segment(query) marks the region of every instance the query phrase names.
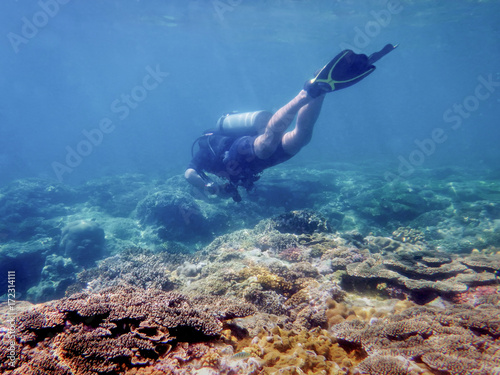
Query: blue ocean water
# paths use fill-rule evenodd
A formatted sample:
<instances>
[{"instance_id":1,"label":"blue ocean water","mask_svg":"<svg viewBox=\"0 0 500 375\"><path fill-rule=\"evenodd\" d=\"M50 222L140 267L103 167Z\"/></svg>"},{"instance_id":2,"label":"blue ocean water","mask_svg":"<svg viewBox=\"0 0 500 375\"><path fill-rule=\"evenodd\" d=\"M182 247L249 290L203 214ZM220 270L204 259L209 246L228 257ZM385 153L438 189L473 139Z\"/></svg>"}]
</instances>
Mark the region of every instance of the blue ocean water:
<instances>
[{"instance_id":1,"label":"blue ocean water","mask_svg":"<svg viewBox=\"0 0 500 375\"><path fill-rule=\"evenodd\" d=\"M0 9L0 265L4 288L0 290L0 372L7 374L44 373L202 373L206 374L303 373L383 373L393 365L395 373L453 373L459 369L498 374L500 287L500 109L500 0L1 0ZM345 48L369 55L390 43L399 47L376 63L376 71L354 86L327 95L310 144L288 162L265 170L254 191L240 187L239 194L212 194L192 188L182 176L191 158L192 143L228 111L275 111L292 99L319 68ZM345 353L333 355L335 346Z\"/></svg>"},{"instance_id":2,"label":"blue ocean water","mask_svg":"<svg viewBox=\"0 0 500 375\"><path fill-rule=\"evenodd\" d=\"M388 179L415 168L450 165L475 167L496 166L500 158L498 121L500 93L499 1L447 1L376 0L359 2L350 0L322 1L136 0L90 2L79 0L4 0L1 5L0 81L0 182L5 183L15 178L40 177L71 183L80 183L96 177L131 172L171 175L181 174L189 161L191 142L205 129L212 126L220 115L229 111L276 110L294 96L311 75L342 49L347 48L369 54L389 43L399 43L399 48L377 64L377 71L361 83L327 98L312 141L291 163L310 165L326 161L355 162L381 161Z\"/></svg>"}]
</instances>

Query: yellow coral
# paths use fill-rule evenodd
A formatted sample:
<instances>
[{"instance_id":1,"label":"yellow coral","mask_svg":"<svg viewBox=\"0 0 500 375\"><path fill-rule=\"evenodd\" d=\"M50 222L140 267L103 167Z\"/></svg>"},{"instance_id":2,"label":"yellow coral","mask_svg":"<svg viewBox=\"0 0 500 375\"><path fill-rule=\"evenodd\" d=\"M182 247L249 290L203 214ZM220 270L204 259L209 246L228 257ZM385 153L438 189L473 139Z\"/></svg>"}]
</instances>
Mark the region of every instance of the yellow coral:
<instances>
[{"instance_id":1,"label":"yellow coral","mask_svg":"<svg viewBox=\"0 0 500 375\"><path fill-rule=\"evenodd\" d=\"M261 285L263 289L268 290L273 290L277 291L286 295L291 293L293 289L293 283L287 282L284 278L272 273L267 269L263 267L257 267L248 267L243 269L238 272L238 277L242 279L250 279L256 283Z\"/></svg>"},{"instance_id":2,"label":"yellow coral","mask_svg":"<svg viewBox=\"0 0 500 375\"><path fill-rule=\"evenodd\" d=\"M377 284L377 289L382 291L386 289L387 289L387 283L384 282L382 283Z\"/></svg>"},{"instance_id":3,"label":"yellow coral","mask_svg":"<svg viewBox=\"0 0 500 375\"><path fill-rule=\"evenodd\" d=\"M415 304L409 301L401 301L388 303L389 309L382 309L371 306L355 306L349 307L342 303L337 302L333 300L329 300L327 303L327 308L326 315L329 327L331 327L342 322L357 319L368 323L373 318L381 318L390 314L401 312L415 306Z\"/></svg>"},{"instance_id":4,"label":"yellow coral","mask_svg":"<svg viewBox=\"0 0 500 375\"><path fill-rule=\"evenodd\" d=\"M317 328L310 331L304 330L298 333L276 327L269 331L261 331L254 343L244 350L263 359L262 366L262 374L273 374L277 373L284 374L334 374L341 373L340 366L345 366L350 367L354 364L359 363L360 359L356 357L356 353L347 354L336 342L336 340L325 330Z\"/></svg>"}]
</instances>

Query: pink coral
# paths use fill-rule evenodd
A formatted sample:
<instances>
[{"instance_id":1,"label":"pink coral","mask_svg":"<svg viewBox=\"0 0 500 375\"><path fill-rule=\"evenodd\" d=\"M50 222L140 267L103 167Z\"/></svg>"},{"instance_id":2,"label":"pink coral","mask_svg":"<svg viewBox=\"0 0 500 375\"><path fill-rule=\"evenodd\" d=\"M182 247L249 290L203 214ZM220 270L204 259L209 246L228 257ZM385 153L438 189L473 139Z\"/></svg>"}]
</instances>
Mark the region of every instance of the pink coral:
<instances>
[{"instance_id":1,"label":"pink coral","mask_svg":"<svg viewBox=\"0 0 500 375\"><path fill-rule=\"evenodd\" d=\"M457 294L453 299L454 303L465 304L469 304L473 306L478 306L485 303L498 303L500 300L500 287L493 285L484 285L471 288L466 292Z\"/></svg>"},{"instance_id":2,"label":"pink coral","mask_svg":"<svg viewBox=\"0 0 500 375\"><path fill-rule=\"evenodd\" d=\"M295 247L289 247L279 253L279 257L290 262L297 262L301 260L302 252L301 248Z\"/></svg>"}]
</instances>

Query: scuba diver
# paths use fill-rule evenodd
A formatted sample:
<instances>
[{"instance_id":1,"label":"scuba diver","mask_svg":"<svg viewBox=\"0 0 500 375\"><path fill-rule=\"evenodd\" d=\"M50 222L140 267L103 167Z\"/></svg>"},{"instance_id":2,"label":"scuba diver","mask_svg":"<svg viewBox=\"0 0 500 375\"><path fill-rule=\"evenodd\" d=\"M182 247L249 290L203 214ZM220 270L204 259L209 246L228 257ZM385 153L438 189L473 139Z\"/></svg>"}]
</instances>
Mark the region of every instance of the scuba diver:
<instances>
[{"instance_id":1,"label":"scuba diver","mask_svg":"<svg viewBox=\"0 0 500 375\"><path fill-rule=\"evenodd\" d=\"M194 142L192 149L192 159L185 172L185 179L195 187L209 194L230 197L237 202L242 201L237 187L242 187L251 192L255 183L265 169L287 161L299 152L312 138L313 128L320 113L325 94L348 87L362 80L375 70L374 63L397 47L388 43L383 49L369 56L357 54L350 50L342 51L320 70L313 79L307 81L299 94L274 114L266 111L227 114L220 118L215 129L206 132ZM220 184L208 177L206 172L228 181ZM297 120L294 128L286 133L286 130L297 115ZM199 146L197 153L193 154L195 144Z\"/></svg>"}]
</instances>

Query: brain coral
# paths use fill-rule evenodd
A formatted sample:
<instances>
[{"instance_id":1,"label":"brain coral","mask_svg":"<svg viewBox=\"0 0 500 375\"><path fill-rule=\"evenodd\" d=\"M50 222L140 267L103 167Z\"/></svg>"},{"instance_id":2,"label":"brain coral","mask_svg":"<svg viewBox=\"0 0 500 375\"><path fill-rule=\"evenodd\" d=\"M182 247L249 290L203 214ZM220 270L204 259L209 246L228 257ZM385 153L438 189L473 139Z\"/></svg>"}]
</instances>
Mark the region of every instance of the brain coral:
<instances>
[{"instance_id":1,"label":"brain coral","mask_svg":"<svg viewBox=\"0 0 500 375\"><path fill-rule=\"evenodd\" d=\"M93 265L95 261L99 259L103 254L105 242L105 235L103 230L94 221L79 220L68 224L67 226L63 228L61 235L60 247L64 252L65 257L69 257L76 263L85 266Z\"/></svg>"}]
</instances>

